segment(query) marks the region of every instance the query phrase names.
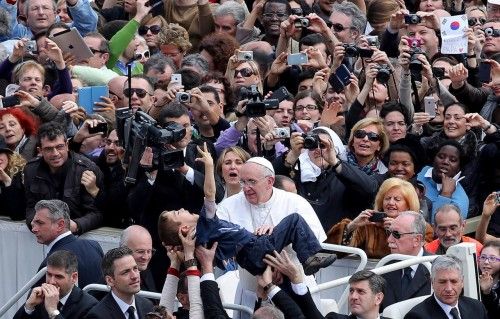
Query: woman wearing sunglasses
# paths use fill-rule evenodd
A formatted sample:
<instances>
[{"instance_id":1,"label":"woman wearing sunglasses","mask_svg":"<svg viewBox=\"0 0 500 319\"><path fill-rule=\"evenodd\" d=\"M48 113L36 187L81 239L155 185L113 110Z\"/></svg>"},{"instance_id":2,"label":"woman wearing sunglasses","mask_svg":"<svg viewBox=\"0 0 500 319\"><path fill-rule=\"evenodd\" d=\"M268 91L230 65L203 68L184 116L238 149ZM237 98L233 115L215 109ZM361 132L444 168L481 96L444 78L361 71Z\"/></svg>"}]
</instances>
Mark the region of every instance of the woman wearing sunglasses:
<instances>
[{"instance_id":1,"label":"woman wearing sunglasses","mask_svg":"<svg viewBox=\"0 0 500 319\"><path fill-rule=\"evenodd\" d=\"M381 120L374 118L365 118L356 123L352 128L348 143L347 161L369 175L379 174L383 174L387 172L387 167L382 163L381 159L389 146L389 140Z\"/></svg>"},{"instance_id":2,"label":"woman wearing sunglasses","mask_svg":"<svg viewBox=\"0 0 500 319\"><path fill-rule=\"evenodd\" d=\"M290 144L290 151L276 158L273 165L277 174L289 176L294 180L299 194L308 200L318 216L325 231L329 230L332 226L346 216L353 217L361 210L370 206L376 193L377 187L376 181L352 165L345 161L345 147L336 133L331 129L324 127L318 127L306 136L298 132L292 133ZM315 143L310 143L315 139Z\"/></svg>"},{"instance_id":3,"label":"woman wearing sunglasses","mask_svg":"<svg viewBox=\"0 0 500 319\"><path fill-rule=\"evenodd\" d=\"M150 53L153 54L159 52L159 46L158 35L164 26L168 24L162 16L156 16L147 20L142 23L138 30L138 34L143 37L146 41Z\"/></svg>"},{"instance_id":4,"label":"woman wearing sunglasses","mask_svg":"<svg viewBox=\"0 0 500 319\"><path fill-rule=\"evenodd\" d=\"M240 87L249 87L252 85L257 85L259 92L263 93L262 92L262 80L260 74L258 65L255 61L251 60L245 61L238 61L237 55L239 51L237 49L234 55L230 57L228 63L225 76L229 81L231 86L235 92L239 92Z\"/></svg>"},{"instance_id":5,"label":"woman wearing sunglasses","mask_svg":"<svg viewBox=\"0 0 500 319\"><path fill-rule=\"evenodd\" d=\"M491 241L485 243L478 259L479 263L479 268L481 273L480 277L481 299L488 312L488 316L490 319L497 318L500 310L500 241Z\"/></svg>"},{"instance_id":6,"label":"woman wearing sunglasses","mask_svg":"<svg viewBox=\"0 0 500 319\"><path fill-rule=\"evenodd\" d=\"M418 212L420 208L418 196L412 184L399 178L388 178L380 187L376 196L373 210L363 210L357 217L352 220L346 218L332 227L327 234L327 243L346 245L363 249L369 258L381 258L391 253L387 243L388 234L386 230L390 228L392 222L401 212L408 211L413 211ZM426 242L433 240L433 230L430 224L427 224L426 235ZM396 232L391 233L396 239L400 239L400 234Z\"/></svg>"}]
</instances>

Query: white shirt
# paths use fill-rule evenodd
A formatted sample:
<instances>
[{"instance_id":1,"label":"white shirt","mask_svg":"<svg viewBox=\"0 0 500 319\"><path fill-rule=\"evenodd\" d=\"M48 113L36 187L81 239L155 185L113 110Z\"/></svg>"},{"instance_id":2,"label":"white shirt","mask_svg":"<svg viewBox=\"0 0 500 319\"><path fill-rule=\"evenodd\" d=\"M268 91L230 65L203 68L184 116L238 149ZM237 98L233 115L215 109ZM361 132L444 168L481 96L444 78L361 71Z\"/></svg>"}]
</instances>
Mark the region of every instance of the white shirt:
<instances>
[{"instance_id":1,"label":"white shirt","mask_svg":"<svg viewBox=\"0 0 500 319\"><path fill-rule=\"evenodd\" d=\"M135 314L135 318L133 319L137 319L139 318L138 315L137 308L135 304L135 296L133 299L132 304L128 304L115 295L113 291L111 292L112 296L118 305L120 309L124 315L126 319L131 319L128 314L127 311L131 305L132 306L133 306L135 310L134 309Z\"/></svg>"},{"instance_id":2,"label":"white shirt","mask_svg":"<svg viewBox=\"0 0 500 319\"><path fill-rule=\"evenodd\" d=\"M62 234L61 234L55 238L52 242L47 245L46 249L47 249L45 253L45 257L47 257L47 255L51 250L55 243L61 239L70 235L71 235L71 230L70 232L69 230Z\"/></svg>"},{"instance_id":3,"label":"white shirt","mask_svg":"<svg viewBox=\"0 0 500 319\"><path fill-rule=\"evenodd\" d=\"M446 314L449 319L454 319L450 313L450 312L452 308L456 308L458 311L459 316L460 314L460 318L462 318L462 316L460 313L460 311L458 305L458 301L456 305L452 306L443 303L437 298L435 294L433 296L438 304L443 310Z\"/></svg>"}]
</instances>

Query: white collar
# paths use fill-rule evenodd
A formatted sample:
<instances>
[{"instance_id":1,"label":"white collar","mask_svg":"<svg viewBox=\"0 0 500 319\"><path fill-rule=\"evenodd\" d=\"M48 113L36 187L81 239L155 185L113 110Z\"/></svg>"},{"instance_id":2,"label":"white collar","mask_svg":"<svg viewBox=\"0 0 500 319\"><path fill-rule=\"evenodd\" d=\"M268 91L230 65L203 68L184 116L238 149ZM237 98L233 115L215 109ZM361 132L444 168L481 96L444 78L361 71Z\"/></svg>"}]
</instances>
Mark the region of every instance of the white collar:
<instances>
[{"instance_id":1,"label":"white collar","mask_svg":"<svg viewBox=\"0 0 500 319\"><path fill-rule=\"evenodd\" d=\"M64 296L61 298L60 298L59 302L64 306L66 303L71 293L73 288L75 287L73 286L69 292Z\"/></svg>"},{"instance_id":2,"label":"white collar","mask_svg":"<svg viewBox=\"0 0 500 319\"><path fill-rule=\"evenodd\" d=\"M364 318L356 316L357 319L364 319ZM380 315L378 315L377 318L374 319L380 319Z\"/></svg>"},{"instance_id":3,"label":"white collar","mask_svg":"<svg viewBox=\"0 0 500 319\"><path fill-rule=\"evenodd\" d=\"M123 314L127 314L126 313L130 306L133 306L136 312L137 312L137 308L135 304L135 295L133 298L132 304L128 304L115 295L113 291L111 291L112 296L118 305ZM128 318L131 319L135 319L133 318Z\"/></svg>"},{"instance_id":4,"label":"white collar","mask_svg":"<svg viewBox=\"0 0 500 319\"><path fill-rule=\"evenodd\" d=\"M50 252L55 243L61 239L70 235L71 235L71 232L69 230L64 233L61 234L55 238L52 242L47 245L47 248L46 255Z\"/></svg>"},{"instance_id":5,"label":"white collar","mask_svg":"<svg viewBox=\"0 0 500 319\"><path fill-rule=\"evenodd\" d=\"M452 306L443 303L437 298L435 294L433 294L434 297L439 306L441 307L449 319L453 319L451 315L450 314L451 309L453 308L457 308L459 314L462 319L458 305L458 300L456 305Z\"/></svg>"},{"instance_id":6,"label":"white collar","mask_svg":"<svg viewBox=\"0 0 500 319\"><path fill-rule=\"evenodd\" d=\"M453 178L457 186L458 182L464 178L466 177L464 176L461 177L461 171L459 171ZM430 167L425 174L424 177L433 179L432 178L432 175L433 169L434 168ZM442 184L440 183L436 183L437 190L440 191L442 188Z\"/></svg>"}]
</instances>

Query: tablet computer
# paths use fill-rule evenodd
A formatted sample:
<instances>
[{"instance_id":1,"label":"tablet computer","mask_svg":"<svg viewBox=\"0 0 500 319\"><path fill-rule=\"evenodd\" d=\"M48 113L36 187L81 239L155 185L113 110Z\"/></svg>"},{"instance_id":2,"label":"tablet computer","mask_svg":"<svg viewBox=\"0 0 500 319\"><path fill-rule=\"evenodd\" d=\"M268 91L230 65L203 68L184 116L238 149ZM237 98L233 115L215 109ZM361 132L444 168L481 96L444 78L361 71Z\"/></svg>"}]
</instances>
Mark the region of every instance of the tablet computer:
<instances>
[{"instance_id":1,"label":"tablet computer","mask_svg":"<svg viewBox=\"0 0 500 319\"><path fill-rule=\"evenodd\" d=\"M109 92L107 86L92 86L88 87L84 87L78 88L78 100L77 104L85 109L87 114L94 114L94 108L96 108L95 103L98 102L102 102L101 96L109 97Z\"/></svg>"},{"instance_id":2,"label":"tablet computer","mask_svg":"<svg viewBox=\"0 0 500 319\"><path fill-rule=\"evenodd\" d=\"M74 27L69 30L65 30L61 32L54 34L50 39L55 42L64 53L69 53L73 55L79 61L87 59L93 57L93 54L86 44L78 31Z\"/></svg>"}]
</instances>

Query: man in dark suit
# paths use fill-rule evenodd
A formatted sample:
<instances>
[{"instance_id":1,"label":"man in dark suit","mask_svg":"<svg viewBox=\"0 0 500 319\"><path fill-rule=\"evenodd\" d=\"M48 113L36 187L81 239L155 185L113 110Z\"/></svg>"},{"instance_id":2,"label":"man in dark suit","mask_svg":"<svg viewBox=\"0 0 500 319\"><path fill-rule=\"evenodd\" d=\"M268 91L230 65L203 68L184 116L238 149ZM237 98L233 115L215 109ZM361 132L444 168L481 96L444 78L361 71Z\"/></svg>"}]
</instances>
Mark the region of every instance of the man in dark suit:
<instances>
[{"instance_id":1,"label":"man in dark suit","mask_svg":"<svg viewBox=\"0 0 500 319\"><path fill-rule=\"evenodd\" d=\"M76 255L71 252L64 250L59 250L48 257L47 263L46 282L40 286L33 289L25 304L15 314L14 319L47 319L80 318L84 317L91 308L97 304L97 300L93 297L74 285L78 282L78 261Z\"/></svg>"},{"instance_id":2,"label":"man in dark suit","mask_svg":"<svg viewBox=\"0 0 500 319\"><path fill-rule=\"evenodd\" d=\"M152 239L148 230L141 226L137 225L132 225L123 230L120 239L120 246L126 246L133 251L133 256L140 272L141 284L141 290L148 291L159 292L156 288L152 274L148 266L155 251L152 246Z\"/></svg>"},{"instance_id":3,"label":"man in dark suit","mask_svg":"<svg viewBox=\"0 0 500 319\"><path fill-rule=\"evenodd\" d=\"M140 276L138 267L133 257L133 251L129 248L125 246L109 250L105 255L102 262L102 270L104 274L107 285L111 287L111 291L94 307L90 311L86 317L88 319L143 319L147 313L153 309L153 305L151 301L136 295L140 290Z\"/></svg>"},{"instance_id":4,"label":"man in dark suit","mask_svg":"<svg viewBox=\"0 0 500 319\"><path fill-rule=\"evenodd\" d=\"M404 269L391 272L382 275L386 281L386 286L384 290L384 300L381 307L381 311L386 307L394 303L411 298L420 296L429 295L431 291L430 275L427 268L421 264L417 264ZM418 213L409 211L407 212L402 212L393 222L390 229L391 232L388 238L388 243L391 253L418 256L428 255L423 248L425 242L426 222L422 215Z\"/></svg>"},{"instance_id":5,"label":"man in dark suit","mask_svg":"<svg viewBox=\"0 0 500 319\"><path fill-rule=\"evenodd\" d=\"M464 286L462 265L460 260L453 256L442 255L434 260L431 270L432 286L435 293L413 308L405 315L405 319L425 319L429 318L442 319L465 319L469 318L480 319L487 319L487 313L483 304L478 300L462 296L460 296Z\"/></svg>"},{"instance_id":6,"label":"man in dark suit","mask_svg":"<svg viewBox=\"0 0 500 319\"><path fill-rule=\"evenodd\" d=\"M35 208L35 215L31 223L32 227L32 231L35 236L38 243L46 245L47 257L56 251L65 249L72 252L77 256L79 277L78 286L83 287L92 283L103 283L103 278L100 266L103 254L102 248L96 241L77 238L70 232L70 221L69 208L67 204L60 200L52 199L54 200L42 200L36 203ZM46 258L41 264L39 269L45 267L47 260Z\"/></svg>"}]
</instances>

